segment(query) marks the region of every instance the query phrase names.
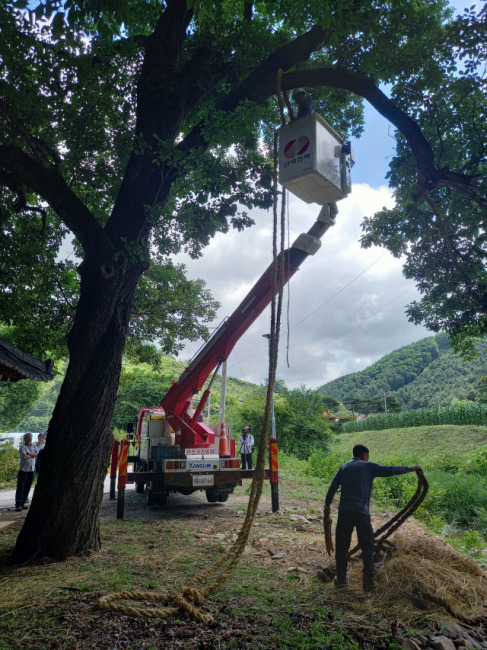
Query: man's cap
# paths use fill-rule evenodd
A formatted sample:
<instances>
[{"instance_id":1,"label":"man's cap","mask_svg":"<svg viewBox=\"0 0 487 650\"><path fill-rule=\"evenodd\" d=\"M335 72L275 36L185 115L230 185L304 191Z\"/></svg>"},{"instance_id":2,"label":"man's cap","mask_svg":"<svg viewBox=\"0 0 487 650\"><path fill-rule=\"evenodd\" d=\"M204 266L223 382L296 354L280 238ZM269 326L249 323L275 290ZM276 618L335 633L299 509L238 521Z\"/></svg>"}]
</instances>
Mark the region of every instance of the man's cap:
<instances>
[{"instance_id":1,"label":"man's cap","mask_svg":"<svg viewBox=\"0 0 487 650\"><path fill-rule=\"evenodd\" d=\"M297 95L303 93L301 94L306 94L306 90L304 88L300 87L295 89L294 89L292 93L292 98L293 98Z\"/></svg>"},{"instance_id":2,"label":"man's cap","mask_svg":"<svg viewBox=\"0 0 487 650\"><path fill-rule=\"evenodd\" d=\"M250 431L250 427L248 426L246 426L245 425L244 430L249 431Z\"/></svg>"}]
</instances>

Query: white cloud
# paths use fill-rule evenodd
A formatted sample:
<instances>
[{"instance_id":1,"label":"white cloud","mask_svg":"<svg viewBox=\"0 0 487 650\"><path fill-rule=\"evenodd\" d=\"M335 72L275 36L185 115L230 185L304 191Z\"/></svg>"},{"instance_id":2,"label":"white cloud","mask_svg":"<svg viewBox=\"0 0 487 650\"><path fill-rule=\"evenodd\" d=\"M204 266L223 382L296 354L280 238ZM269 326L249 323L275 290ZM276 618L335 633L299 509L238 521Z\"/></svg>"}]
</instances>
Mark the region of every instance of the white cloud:
<instances>
[{"instance_id":1,"label":"white cloud","mask_svg":"<svg viewBox=\"0 0 487 650\"><path fill-rule=\"evenodd\" d=\"M287 332L286 305L283 314L277 376L293 387L301 384L316 387L334 378L363 369L388 352L429 335L425 329L411 325L404 314L405 305L417 296L413 283L402 276L401 262L381 248L361 249L359 242L362 219L385 206L393 206L393 199L387 187L375 189L363 184L354 186L352 194L338 204L339 212L335 225L323 237L321 249L312 257L305 260L290 282L289 331L289 369L286 362ZM253 216L257 225L241 233L234 231L214 238L201 259L194 261L178 255L177 261L186 263L189 277L201 277L222 305L217 322L230 315L272 261L272 212L254 211ZM270 312L268 308L238 342L228 361L228 375L263 384L267 376L267 341L261 337L270 329ZM306 204L291 195L289 208L291 244L299 233L309 230L319 212L320 206ZM187 346L182 357L190 357L199 346Z\"/></svg>"}]
</instances>

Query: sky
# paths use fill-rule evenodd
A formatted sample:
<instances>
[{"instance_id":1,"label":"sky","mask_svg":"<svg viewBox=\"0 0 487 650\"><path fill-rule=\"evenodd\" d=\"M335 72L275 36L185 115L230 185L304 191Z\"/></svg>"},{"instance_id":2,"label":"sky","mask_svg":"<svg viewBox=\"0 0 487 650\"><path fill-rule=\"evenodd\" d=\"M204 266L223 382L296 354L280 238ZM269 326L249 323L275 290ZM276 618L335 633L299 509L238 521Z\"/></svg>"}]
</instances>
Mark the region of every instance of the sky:
<instances>
[{"instance_id":1,"label":"sky","mask_svg":"<svg viewBox=\"0 0 487 650\"><path fill-rule=\"evenodd\" d=\"M413 283L402 276L402 262L380 248L362 249L359 242L362 220L385 206L391 207L394 202L385 178L394 146L392 126L372 109L367 109L365 135L353 143L356 163L352 171L352 194L339 202L336 223L323 237L321 249L303 262L299 271L290 281L283 313L277 373L290 389L303 385L314 388L343 375L364 369L389 352L430 335L426 329L409 323L405 313L405 305L418 296ZM272 260L272 212L256 211L251 212L256 224L243 232L232 231L226 234L217 234L199 260L190 260L186 255L179 255L176 261L186 264L189 278L202 278L221 305L215 325L233 312ZM270 312L268 308L238 342L228 360L228 375L260 384L265 382L267 375L267 341L262 337L270 330ZM300 232L307 232L321 210L318 204L308 204L290 194L289 221L291 244ZM192 356L200 345L188 344L179 358L185 360ZM289 318L287 303L289 297Z\"/></svg>"}]
</instances>

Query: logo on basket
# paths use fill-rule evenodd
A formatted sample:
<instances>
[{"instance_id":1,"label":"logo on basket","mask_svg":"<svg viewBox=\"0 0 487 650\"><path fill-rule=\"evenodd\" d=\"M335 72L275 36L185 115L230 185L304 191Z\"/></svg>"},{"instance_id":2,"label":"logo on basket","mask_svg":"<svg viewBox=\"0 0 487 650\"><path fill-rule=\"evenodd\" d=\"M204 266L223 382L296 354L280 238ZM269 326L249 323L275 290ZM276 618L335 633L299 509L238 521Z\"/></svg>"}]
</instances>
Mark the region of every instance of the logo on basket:
<instances>
[{"instance_id":1,"label":"logo on basket","mask_svg":"<svg viewBox=\"0 0 487 650\"><path fill-rule=\"evenodd\" d=\"M289 159L290 159L303 154L306 152L310 145L310 139L306 136L300 136L299 138L291 140L286 145L284 149L284 156Z\"/></svg>"}]
</instances>

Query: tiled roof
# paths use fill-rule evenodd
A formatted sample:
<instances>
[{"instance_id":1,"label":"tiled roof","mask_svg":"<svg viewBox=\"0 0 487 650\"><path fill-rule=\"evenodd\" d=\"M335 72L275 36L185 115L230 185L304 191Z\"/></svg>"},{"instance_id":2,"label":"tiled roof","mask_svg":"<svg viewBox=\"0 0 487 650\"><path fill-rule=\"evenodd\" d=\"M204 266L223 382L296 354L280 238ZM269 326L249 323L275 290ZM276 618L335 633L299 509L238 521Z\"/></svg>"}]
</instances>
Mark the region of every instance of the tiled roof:
<instances>
[{"instance_id":1,"label":"tiled roof","mask_svg":"<svg viewBox=\"0 0 487 650\"><path fill-rule=\"evenodd\" d=\"M11 344L0 338L0 381L15 382L22 379L31 379L41 381L48 381L53 379L52 370L54 361L48 360L44 362L38 360L23 352Z\"/></svg>"}]
</instances>

